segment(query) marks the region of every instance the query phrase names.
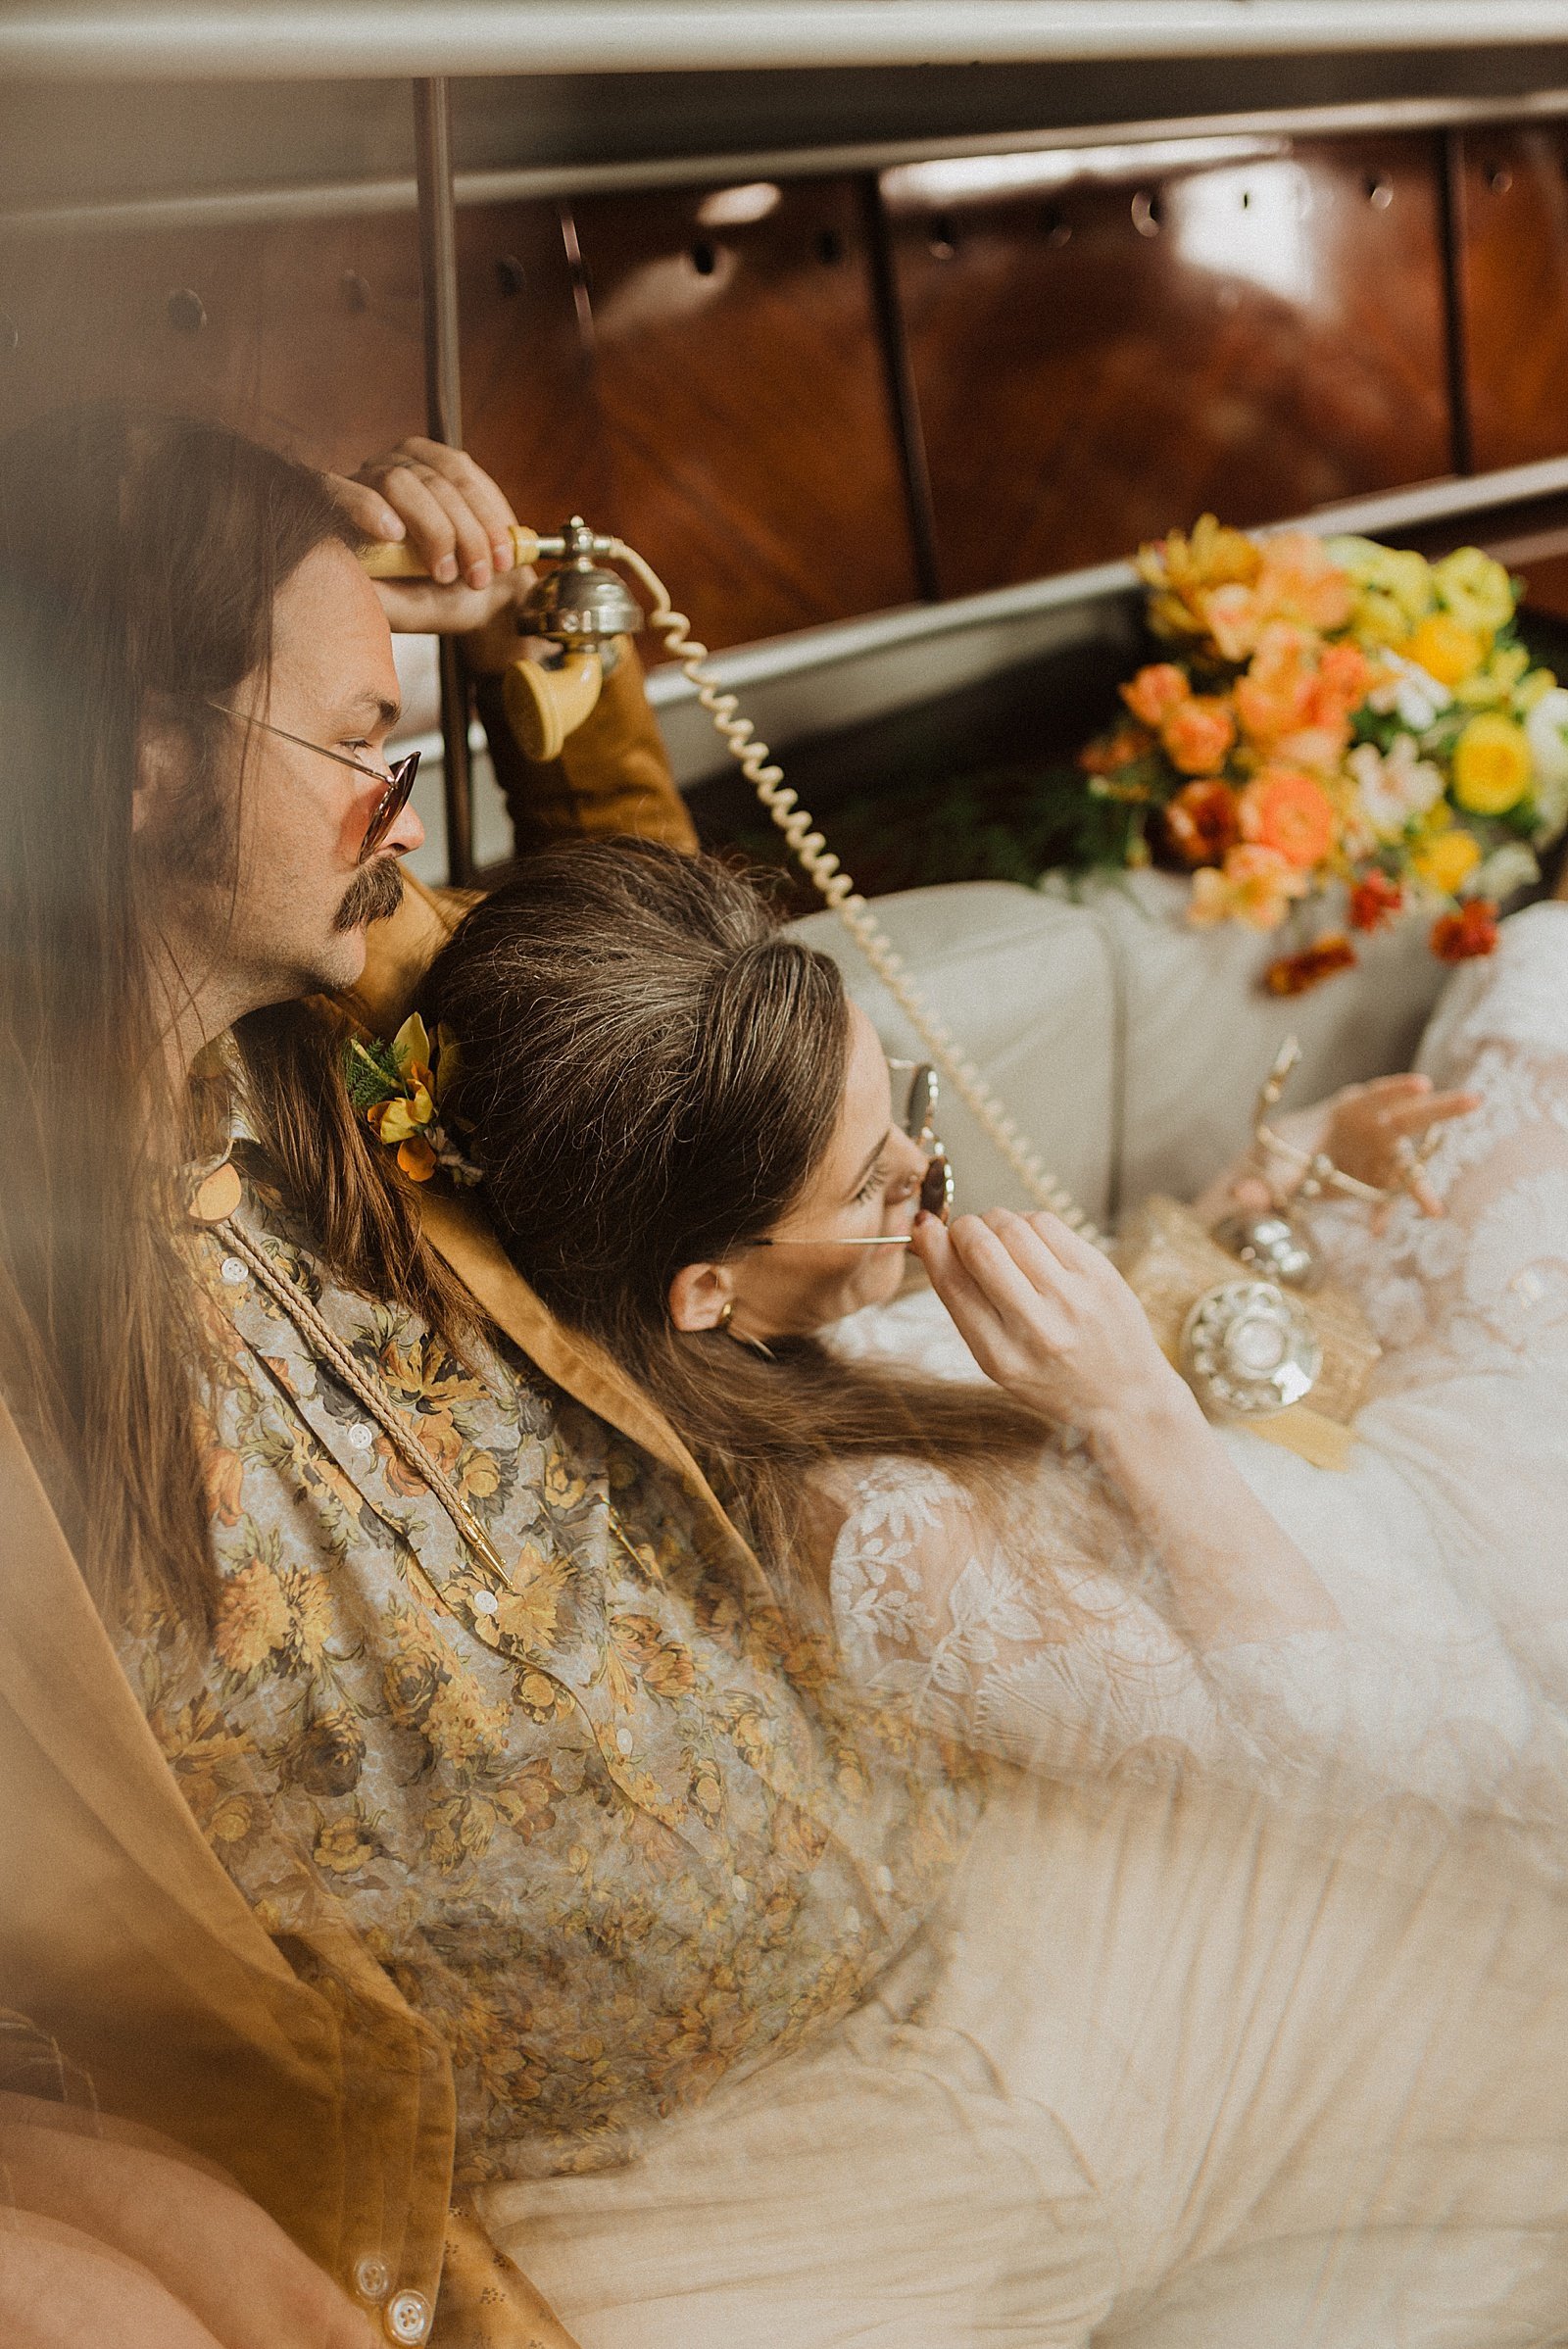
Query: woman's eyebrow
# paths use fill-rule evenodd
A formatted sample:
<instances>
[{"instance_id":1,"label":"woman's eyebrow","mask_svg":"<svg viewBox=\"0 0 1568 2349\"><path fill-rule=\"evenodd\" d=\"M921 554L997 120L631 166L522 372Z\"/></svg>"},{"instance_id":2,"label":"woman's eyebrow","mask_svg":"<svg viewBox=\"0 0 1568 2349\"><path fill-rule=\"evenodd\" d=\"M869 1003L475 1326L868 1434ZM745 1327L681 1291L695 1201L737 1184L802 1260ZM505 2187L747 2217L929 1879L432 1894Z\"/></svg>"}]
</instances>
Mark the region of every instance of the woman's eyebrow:
<instances>
[{"instance_id":1,"label":"woman's eyebrow","mask_svg":"<svg viewBox=\"0 0 1568 2349\"><path fill-rule=\"evenodd\" d=\"M893 1132L891 1125L863 1163L847 1196L853 1199L865 1182L885 1150Z\"/></svg>"}]
</instances>

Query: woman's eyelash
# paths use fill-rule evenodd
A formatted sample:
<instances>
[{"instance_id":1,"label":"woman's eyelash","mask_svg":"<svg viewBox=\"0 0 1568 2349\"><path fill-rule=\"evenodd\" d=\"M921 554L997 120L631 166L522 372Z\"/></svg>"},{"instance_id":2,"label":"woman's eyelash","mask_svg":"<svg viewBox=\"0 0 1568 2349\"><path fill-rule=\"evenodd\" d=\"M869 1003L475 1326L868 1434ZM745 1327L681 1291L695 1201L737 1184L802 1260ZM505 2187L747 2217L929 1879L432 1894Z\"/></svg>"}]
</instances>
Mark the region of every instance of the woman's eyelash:
<instances>
[{"instance_id":1,"label":"woman's eyelash","mask_svg":"<svg viewBox=\"0 0 1568 2349\"><path fill-rule=\"evenodd\" d=\"M879 1161L854 1196L854 1203L863 1203L879 1189L884 1186L887 1178L885 1166Z\"/></svg>"}]
</instances>

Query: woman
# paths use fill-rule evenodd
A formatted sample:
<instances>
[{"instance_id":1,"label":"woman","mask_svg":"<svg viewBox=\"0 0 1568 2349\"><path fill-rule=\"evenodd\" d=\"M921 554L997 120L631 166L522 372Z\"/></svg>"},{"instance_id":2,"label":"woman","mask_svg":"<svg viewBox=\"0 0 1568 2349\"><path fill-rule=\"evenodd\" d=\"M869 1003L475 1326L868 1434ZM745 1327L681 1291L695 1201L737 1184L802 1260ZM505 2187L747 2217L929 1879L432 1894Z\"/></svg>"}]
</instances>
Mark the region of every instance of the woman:
<instances>
[{"instance_id":1,"label":"woman","mask_svg":"<svg viewBox=\"0 0 1568 2349\"><path fill-rule=\"evenodd\" d=\"M1395 1138L1424 1124L1440 1134L1433 1178L1456 1183L1451 1216L1407 1193L1391 1216L1321 1210L1318 1245L1375 1303L1389 1348L1349 1473L1325 1474L1250 1435L1210 1428L1106 1259L1054 1217L962 1219L951 1234L918 1203L931 1155L891 1117L888 1070L867 1018L845 999L836 964L776 933L753 893L725 871L627 844L538 863L469 916L430 975L434 1010L463 1042L454 1094L502 1236L518 1267L563 1318L596 1338L651 1388L769 1555L812 1559L857 1676L955 1736L1065 1775L1174 1757L1311 1799L1407 1793L1559 1828L1568 1815L1561 1592L1545 1532L1568 1503L1568 1466L1553 1436L1568 1390L1560 1264L1568 1246L1568 913L1549 905L1516 921L1485 984L1455 993L1435 1047L1450 1090L1405 1079L1349 1091L1319 1119L1313 1143L1374 1174L1392 1172ZM900 1286L906 1241L937 1289L845 1323L829 1351L819 1332ZM1544 990L1537 1030L1511 1042L1530 974ZM586 1179L560 1141L586 1132L597 1140ZM974 1383L976 1356L1010 1397ZM1524 1211L1517 1235L1499 1221L1515 1198Z\"/></svg>"},{"instance_id":2,"label":"woman","mask_svg":"<svg viewBox=\"0 0 1568 2349\"><path fill-rule=\"evenodd\" d=\"M841 2021L759 2069L736 2068L616 2171L491 2183L477 2205L591 2349L765 2339L789 2349L968 2349L981 2341L1021 2349L1252 2349L1263 2339L1340 2349L1555 2342L1568 2297L1568 1970L1560 1889L1488 1815L1503 1792L1474 1759L1434 1788L1405 1728L1334 1778L1337 1721L1314 1716L1313 1643L1351 1644L1337 1593L1348 1569L1395 1576L1424 1498L1388 1455L1339 1480L1301 1468L1379 1547L1348 1561L1259 1498L1260 1463L1205 1426L1108 1267L1049 1220L912 1226L926 1156L896 1130L879 1054L827 966L775 934L748 890L721 872L624 847L544 858L466 920L430 974L425 1008L459 1040L448 1108L513 1257L563 1319L602 1340L650 1387L747 1522L799 1527L809 1558L792 1607L831 1587L846 1649L862 1676L1047 1767L984 1772L977 1830L927 1928ZM981 1360L1012 1393L967 1434L929 1380L834 1359L812 1333L894 1287L904 1249L843 1243L908 1237ZM1473 1125L1451 1125L1450 1159L1508 1127L1501 1152L1563 1151L1562 1070L1542 1040L1496 1044L1510 1069ZM1548 1311L1493 1398L1540 1425L1562 1374ZM1552 906L1514 925L1494 976L1498 1024L1527 965L1558 965L1568 914ZM1447 1026L1454 1067L1491 1080L1485 1000ZM1438 1231L1462 1260L1470 1206L1456 1178ZM1123 1748L1165 1759L1203 1760L1159 1776L1105 1767ZM1461 1394L1470 1455L1507 1432ZM1399 1223L1382 1241L1393 1276L1421 1235ZM1544 1697L1499 1776L1518 1788ZM1437 1792L1451 1806L1367 1803L1371 1790ZM1004 1681L1006 1638L1049 1670ZM1307 1778L1314 1804L1287 1818L1274 1792ZM1568 986L1544 978L1542 1007L1560 1019ZM1565 1471L1546 1447L1538 1500ZM1550 1255L1562 1225L1525 1243Z\"/></svg>"}]
</instances>

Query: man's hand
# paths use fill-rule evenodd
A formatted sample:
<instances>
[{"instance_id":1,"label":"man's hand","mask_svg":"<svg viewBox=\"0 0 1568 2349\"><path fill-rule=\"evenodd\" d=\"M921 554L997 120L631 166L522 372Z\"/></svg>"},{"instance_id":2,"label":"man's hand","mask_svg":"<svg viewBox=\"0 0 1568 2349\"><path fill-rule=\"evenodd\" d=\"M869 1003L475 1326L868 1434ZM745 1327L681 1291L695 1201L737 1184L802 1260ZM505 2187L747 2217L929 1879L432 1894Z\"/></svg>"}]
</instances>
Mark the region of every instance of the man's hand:
<instances>
[{"instance_id":1,"label":"man's hand","mask_svg":"<svg viewBox=\"0 0 1568 2349\"><path fill-rule=\"evenodd\" d=\"M0 2208L0 2338L54 2349L113 2339L117 2349L372 2349L380 2332L259 2207L222 2177L145 2129L7 2093L0 2095L0 2184L10 2209ZM119 2290L121 2314L112 2334L92 2326L93 2312Z\"/></svg>"},{"instance_id":2,"label":"man's hand","mask_svg":"<svg viewBox=\"0 0 1568 2349\"><path fill-rule=\"evenodd\" d=\"M1099 1438L1115 1421L1190 1420L1199 1409L1187 1386L1162 1354L1142 1305L1106 1256L1054 1214L1000 1211L958 1218L950 1230L925 1214L915 1224L911 1246L982 1370L1023 1404L1046 1419Z\"/></svg>"},{"instance_id":3,"label":"man's hand","mask_svg":"<svg viewBox=\"0 0 1568 2349\"><path fill-rule=\"evenodd\" d=\"M340 505L369 539L411 543L429 571L429 580L382 580L375 583L391 627L401 633L471 633L514 606L530 583L531 573L514 567L510 530L516 517L496 483L464 453L419 437L411 437L383 456L368 461L353 477L326 476Z\"/></svg>"}]
</instances>

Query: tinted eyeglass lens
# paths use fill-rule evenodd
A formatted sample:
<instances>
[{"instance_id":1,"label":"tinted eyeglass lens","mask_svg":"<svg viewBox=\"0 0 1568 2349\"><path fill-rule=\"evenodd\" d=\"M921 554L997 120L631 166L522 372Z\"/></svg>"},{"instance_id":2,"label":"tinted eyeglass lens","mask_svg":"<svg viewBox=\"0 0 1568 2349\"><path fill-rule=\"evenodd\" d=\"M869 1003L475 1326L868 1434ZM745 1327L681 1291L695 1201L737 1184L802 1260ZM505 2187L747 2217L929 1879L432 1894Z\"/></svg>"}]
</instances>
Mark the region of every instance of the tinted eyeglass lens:
<instances>
[{"instance_id":1,"label":"tinted eyeglass lens","mask_svg":"<svg viewBox=\"0 0 1568 2349\"><path fill-rule=\"evenodd\" d=\"M414 751L391 767L387 786L369 821L360 853L360 862L365 862L382 843L410 799L422 755Z\"/></svg>"}]
</instances>

